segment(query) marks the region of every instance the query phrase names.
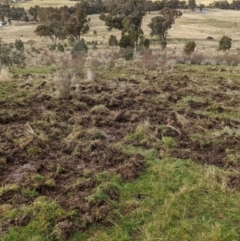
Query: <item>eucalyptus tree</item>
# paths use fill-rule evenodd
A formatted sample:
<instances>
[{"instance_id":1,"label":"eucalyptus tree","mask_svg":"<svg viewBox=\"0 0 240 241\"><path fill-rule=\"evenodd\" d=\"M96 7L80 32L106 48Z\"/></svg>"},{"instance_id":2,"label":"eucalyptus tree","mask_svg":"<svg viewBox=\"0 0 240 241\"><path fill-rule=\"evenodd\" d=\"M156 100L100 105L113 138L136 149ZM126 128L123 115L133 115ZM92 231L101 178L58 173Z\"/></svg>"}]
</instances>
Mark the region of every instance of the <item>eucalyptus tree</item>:
<instances>
[{"instance_id":1,"label":"eucalyptus tree","mask_svg":"<svg viewBox=\"0 0 240 241\"><path fill-rule=\"evenodd\" d=\"M146 14L145 7L146 0L112 0L114 1L108 3L106 7L107 11L106 15L105 13L104 13L100 15L100 19L104 21L109 30L113 29L114 28L120 30L122 33L122 35L127 35L131 36L135 46L135 52L137 49L137 43L140 36L143 35L142 26L142 22L143 18Z\"/></svg>"},{"instance_id":2,"label":"eucalyptus tree","mask_svg":"<svg viewBox=\"0 0 240 241\"><path fill-rule=\"evenodd\" d=\"M172 26L175 22L175 19L181 17L182 15L182 13L178 10L172 9L165 7L160 11L160 15L152 18L150 24L148 25L151 30L151 36L157 36L159 39L163 49L164 48L165 48L167 43L166 40L168 32L168 31Z\"/></svg>"}]
</instances>

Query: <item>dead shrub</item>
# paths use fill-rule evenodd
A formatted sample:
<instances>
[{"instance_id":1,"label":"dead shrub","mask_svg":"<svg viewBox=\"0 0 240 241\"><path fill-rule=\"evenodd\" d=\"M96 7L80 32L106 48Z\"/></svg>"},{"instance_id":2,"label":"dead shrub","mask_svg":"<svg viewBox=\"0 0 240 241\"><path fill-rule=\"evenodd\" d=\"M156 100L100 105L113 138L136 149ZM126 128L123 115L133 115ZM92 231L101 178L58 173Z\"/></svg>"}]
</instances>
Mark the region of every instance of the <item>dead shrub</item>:
<instances>
[{"instance_id":1,"label":"dead shrub","mask_svg":"<svg viewBox=\"0 0 240 241\"><path fill-rule=\"evenodd\" d=\"M90 58L89 62L91 67L91 69L95 70L100 67L112 68L115 66L117 59L121 58L120 57L120 53L116 52L112 52L108 51L104 52L98 52L94 51L96 52L90 52L89 56Z\"/></svg>"},{"instance_id":2,"label":"dead shrub","mask_svg":"<svg viewBox=\"0 0 240 241\"><path fill-rule=\"evenodd\" d=\"M239 55L234 54L227 52L224 54L224 59L227 65L232 66L237 66L240 62L240 60Z\"/></svg>"},{"instance_id":3,"label":"dead shrub","mask_svg":"<svg viewBox=\"0 0 240 241\"><path fill-rule=\"evenodd\" d=\"M12 79L12 74L10 72L8 67L4 66L2 66L0 73L0 81L4 82L7 81L11 81Z\"/></svg>"},{"instance_id":4,"label":"dead shrub","mask_svg":"<svg viewBox=\"0 0 240 241\"><path fill-rule=\"evenodd\" d=\"M172 71L177 62L177 60L176 56L171 54L172 53L169 53L165 50L161 52L156 56L157 60L156 60L158 68L162 73Z\"/></svg>"},{"instance_id":5,"label":"dead shrub","mask_svg":"<svg viewBox=\"0 0 240 241\"><path fill-rule=\"evenodd\" d=\"M234 66L238 66L240 63L240 59L239 55L234 53L235 54L228 52L223 52L225 53L221 53L214 56L213 61L215 64L216 65L223 65Z\"/></svg>"},{"instance_id":6,"label":"dead shrub","mask_svg":"<svg viewBox=\"0 0 240 241\"><path fill-rule=\"evenodd\" d=\"M100 59L94 58L91 60L91 67L95 69L96 69L101 66L101 61L98 60Z\"/></svg>"},{"instance_id":7,"label":"dead shrub","mask_svg":"<svg viewBox=\"0 0 240 241\"><path fill-rule=\"evenodd\" d=\"M56 83L59 93L59 97L61 98L68 99L71 95L71 86L74 81L74 84L77 83L78 79L80 79L84 77L84 73L85 57L81 54L76 56L73 58L68 54L64 54L59 56L57 63L58 69L58 74L57 78Z\"/></svg>"},{"instance_id":8,"label":"dead shrub","mask_svg":"<svg viewBox=\"0 0 240 241\"><path fill-rule=\"evenodd\" d=\"M64 72L59 72L57 81L55 82L57 82L57 86L59 93L59 98L66 99L70 98L71 94L71 82L73 75L72 77L71 73L65 74L62 73Z\"/></svg>"},{"instance_id":9,"label":"dead shrub","mask_svg":"<svg viewBox=\"0 0 240 241\"><path fill-rule=\"evenodd\" d=\"M29 40L25 42L25 44L31 46L32 48L33 45L33 43L34 45L36 41L34 40Z\"/></svg>"},{"instance_id":10,"label":"dead shrub","mask_svg":"<svg viewBox=\"0 0 240 241\"><path fill-rule=\"evenodd\" d=\"M153 54L151 49L146 49L148 50L145 50L143 54L142 59L143 66L147 69L152 70L156 68L157 63L156 58Z\"/></svg>"},{"instance_id":11,"label":"dead shrub","mask_svg":"<svg viewBox=\"0 0 240 241\"><path fill-rule=\"evenodd\" d=\"M84 67L86 62L86 58L85 55L81 54L80 54L77 56L69 62L69 68L71 68L73 72L74 75L79 78L84 78L85 74L84 73Z\"/></svg>"},{"instance_id":12,"label":"dead shrub","mask_svg":"<svg viewBox=\"0 0 240 241\"><path fill-rule=\"evenodd\" d=\"M116 66L116 62L120 57L120 53L118 52L111 52L111 55L110 60L108 64L108 68L110 68L110 69L115 67Z\"/></svg>"},{"instance_id":13,"label":"dead shrub","mask_svg":"<svg viewBox=\"0 0 240 241\"><path fill-rule=\"evenodd\" d=\"M87 80L90 81L94 82L96 78L96 76L94 72L90 69L88 69L87 74Z\"/></svg>"},{"instance_id":14,"label":"dead shrub","mask_svg":"<svg viewBox=\"0 0 240 241\"><path fill-rule=\"evenodd\" d=\"M50 64L56 63L56 55L52 52L46 49L42 51L41 54L41 61L43 65L52 65Z\"/></svg>"},{"instance_id":15,"label":"dead shrub","mask_svg":"<svg viewBox=\"0 0 240 241\"><path fill-rule=\"evenodd\" d=\"M198 52L194 52L191 56L190 58L191 60L191 64L202 64L203 60L204 62L205 56L203 54L203 53Z\"/></svg>"}]
</instances>

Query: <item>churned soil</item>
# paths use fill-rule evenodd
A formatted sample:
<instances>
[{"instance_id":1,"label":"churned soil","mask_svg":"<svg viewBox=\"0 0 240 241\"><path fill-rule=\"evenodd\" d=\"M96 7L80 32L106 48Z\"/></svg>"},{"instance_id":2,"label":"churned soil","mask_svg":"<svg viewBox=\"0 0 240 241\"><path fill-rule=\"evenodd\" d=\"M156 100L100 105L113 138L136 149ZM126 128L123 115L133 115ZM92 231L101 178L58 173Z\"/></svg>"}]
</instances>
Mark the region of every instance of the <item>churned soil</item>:
<instances>
[{"instance_id":1,"label":"churned soil","mask_svg":"<svg viewBox=\"0 0 240 241\"><path fill-rule=\"evenodd\" d=\"M139 154L127 154L121 150L126 145L136 146L148 149L153 148L157 151L159 158L172 157L184 159L191 159L200 164L209 164L224 168L232 168L239 169L238 156L240 132L240 119L234 114L234 110L240 103L240 89L240 84L236 82L228 83L224 78L199 82L188 76L180 73L161 76L152 76L143 72L144 81L140 81L133 78L114 78L110 80L99 80L95 82L82 82L71 87L71 96L67 99L56 99L51 94L55 87L43 78L41 84L37 85L30 82L25 84L14 84L9 90L12 94L0 102L0 182L3 187L12 184L18 185L18 189L4 192L0 198L0 204L10 204L17 207L23 204L30 204L40 195L56 201L66 211L77 210L80 218L87 226L102 219L110 212L112 208L108 201L89 199L99 184L99 175L106 172L110 175L118 175L125 181L134 181L145 169L144 157ZM149 138L142 140L126 137L136 132L137 127L147 119L149 123L146 133ZM74 229L82 229L74 224L67 220L59 220L58 225L67 237ZM4 223L3 228L15 225L25 225L30 221L30 217L26 215ZM117 201L119 197L118 190L110 185L104 192L110 200ZM240 185L240 176L234 176L229 181L229 187L236 187ZM24 195L24 190L34 190L35 195ZM173 144L167 142L165 137L172 140ZM27 97L28 92L34 93Z\"/></svg>"}]
</instances>

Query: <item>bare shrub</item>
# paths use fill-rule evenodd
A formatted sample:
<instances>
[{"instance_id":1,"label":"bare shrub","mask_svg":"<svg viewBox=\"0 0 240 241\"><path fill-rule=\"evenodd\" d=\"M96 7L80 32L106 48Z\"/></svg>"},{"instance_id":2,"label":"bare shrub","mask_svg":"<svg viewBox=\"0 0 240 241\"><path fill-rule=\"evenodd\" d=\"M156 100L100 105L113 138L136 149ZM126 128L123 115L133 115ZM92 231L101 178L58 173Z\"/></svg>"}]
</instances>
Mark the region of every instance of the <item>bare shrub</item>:
<instances>
[{"instance_id":1,"label":"bare shrub","mask_svg":"<svg viewBox=\"0 0 240 241\"><path fill-rule=\"evenodd\" d=\"M163 50L162 52L158 53L157 59L158 67L158 68L162 73L172 71L176 63L177 63L176 56L171 54L170 52L169 54L167 50Z\"/></svg>"},{"instance_id":2,"label":"bare shrub","mask_svg":"<svg viewBox=\"0 0 240 241\"><path fill-rule=\"evenodd\" d=\"M70 98L71 94L71 84L75 84L79 81L77 80L80 79L84 77L84 73L85 57L84 55L78 55L73 58L68 54L63 54L61 55L60 55L57 61L58 71L57 80L56 78L56 83L59 93L59 97L62 98L66 99Z\"/></svg>"},{"instance_id":3,"label":"bare shrub","mask_svg":"<svg viewBox=\"0 0 240 241\"><path fill-rule=\"evenodd\" d=\"M191 64L202 64L205 58L204 54L199 52L195 52L191 55L190 60L191 58Z\"/></svg>"},{"instance_id":4,"label":"bare shrub","mask_svg":"<svg viewBox=\"0 0 240 241\"><path fill-rule=\"evenodd\" d=\"M31 48L33 45L33 43L34 45L36 41L34 40L29 40L25 42L25 44L30 46Z\"/></svg>"},{"instance_id":5,"label":"bare shrub","mask_svg":"<svg viewBox=\"0 0 240 241\"><path fill-rule=\"evenodd\" d=\"M182 54L180 54L176 56L176 62L180 64L184 64L192 62L190 60L190 57L186 55Z\"/></svg>"},{"instance_id":6,"label":"bare shrub","mask_svg":"<svg viewBox=\"0 0 240 241\"><path fill-rule=\"evenodd\" d=\"M218 53L217 55L213 56L212 63L214 65L223 65L234 66L238 66L240 63L240 56L237 54L229 52L225 52L223 53Z\"/></svg>"},{"instance_id":7,"label":"bare shrub","mask_svg":"<svg viewBox=\"0 0 240 241\"><path fill-rule=\"evenodd\" d=\"M116 60L120 57L120 53L119 52L111 51L107 51L103 52L99 51L93 51L95 52L90 52L88 56L89 62L91 69L95 70L100 67L104 67L103 66L107 68L111 68L115 66L116 62Z\"/></svg>"},{"instance_id":8,"label":"bare shrub","mask_svg":"<svg viewBox=\"0 0 240 241\"><path fill-rule=\"evenodd\" d=\"M57 87L59 92L59 97L64 99L68 99L71 95L71 85L72 75L70 73L66 74L63 74L63 72L59 72L57 78L58 78L56 82L57 83Z\"/></svg>"},{"instance_id":9,"label":"bare shrub","mask_svg":"<svg viewBox=\"0 0 240 241\"><path fill-rule=\"evenodd\" d=\"M9 73L9 68L5 66L2 66L0 73L0 81L4 82L6 81L10 81L12 80L12 76L10 72Z\"/></svg>"},{"instance_id":10,"label":"bare shrub","mask_svg":"<svg viewBox=\"0 0 240 241\"><path fill-rule=\"evenodd\" d=\"M150 70L151 70L155 69L157 64L156 57L153 55L152 50L148 49L146 50L145 50L142 56L142 62L144 67Z\"/></svg>"},{"instance_id":11,"label":"bare shrub","mask_svg":"<svg viewBox=\"0 0 240 241\"><path fill-rule=\"evenodd\" d=\"M23 51L19 51L13 50L12 44L8 44L3 42L1 38L0 39L0 65L3 66L8 66L9 68L14 65L21 66L25 66L25 60L26 58Z\"/></svg>"},{"instance_id":12,"label":"bare shrub","mask_svg":"<svg viewBox=\"0 0 240 241\"><path fill-rule=\"evenodd\" d=\"M88 81L95 81L96 77L95 73L90 69L88 69L87 73L87 77Z\"/></svg>"},{"instance_id":13,"label":"bare shrub","mask_svg":"<svg viewBox=\"0 0 240 241\"><path fill-rule=\"evenodd\" d=\"M84 54L80 54L78 55L73 59L69 62L69 68L72 69L74 75L78 77L79 78L84 78L85 74L84 73L84 67L86 62L86 58Z\"/></svg>"},{"instance_id":14,"label":"bare shrub","mask_svg":"<svg viewBox=\"0 0 240 241\"><path fill-rule=\"evenodd\" d=\"M102 63L101 62L98 58L93 58L91 61L91 67L95 69L96 69L101 66Z\"/></svg>"},{"instance_id":15,"label":"bare shrub","mask_svg":"<svg viewBox=\"0 0 240 241\"><path fill-rule=\"evenodd\" d=\"M50 65L54 63L56 63L56 54L53 53L53 52L46 49L42 51L41 54L41 63L44 65Z\"/></svg>"},{"instance_id":16,"label":"bare shrub","mask_svg":"<svg viewBox=\"0 0 240 241\"><path fill-rule=\"evenodd\" d=\"M232 66L237 66L240 62L240 60L239 55L234 54L227 52L224 54L224 59L227 65Z\"/></svg>"}]
</instances>

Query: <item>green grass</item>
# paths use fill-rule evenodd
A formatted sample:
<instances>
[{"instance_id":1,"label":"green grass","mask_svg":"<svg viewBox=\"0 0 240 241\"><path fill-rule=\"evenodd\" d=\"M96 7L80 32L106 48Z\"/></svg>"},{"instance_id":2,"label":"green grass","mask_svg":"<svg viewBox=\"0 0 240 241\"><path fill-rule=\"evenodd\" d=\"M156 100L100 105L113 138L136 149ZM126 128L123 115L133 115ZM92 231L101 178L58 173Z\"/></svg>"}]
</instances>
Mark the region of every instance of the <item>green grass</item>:
<instances>
[{"instance_id":1,"label":"green grass","mask_svg":"<svg viewBox=\"0 0 240 241\"><path fill-rule=\"evenodd\" d=\"M15 67L13 68L13 72L16 74L22 75L25 74L45 74L54 73L56 70L51 66L42 66L34 67L36 66L28 67L30 66L23 68Z\"/></svg>"},{"instance_id":2,"label":"green grass","mask_svg":"<svg viewBox=\"0 0 240 241\"><path fill-rule=\"evenodd\" d=\"M171 241L184 240L194 240L205 241L209 240L226 241L240 240L240 216L239 203L240 193L226 187L226 183L229 173L212 166L201 166L190 160L185 160L170 158L159 160L157 157L154 150L148 150L127 146L124 151L126 153L141 153L147 161L147 171L140 176L140 178L133 182L124 184L118 176L113 176L108 173L102 173L98 175L97 180L98 185L95 192L88 198L92 200L103 200L106 198L104 191L110 188L114 188L118 190L120 194L120 200L114 204L115 208L107 217L107 220L103 223L96 224L83 233L78 231L69 239L72 241L80 240L103 241L124 241L167 240ZM28 214L31 218L30 223L25 227L17 227L10 229L9 233L1 239L4 241L37 240L49 241L58 240L54 232L56 219L66 215L64 211L59 208L56 202L50 201L43 197L39 197L30 205L26 206L22 206L19 210L15 209L9 210L3 213L3 219L19 217L24 214ZM26 195L38 195L33 190L21 190Z\"/></svg>"},{"instance_id":3,"label":"green grass","mask_svg":"<svg viewBox=\"0 0 240 241\"><path fill-rule=\"evenodd\" d=\"M136 181L132 183L126 184L120 189L120 196L121 198L119 208L115 213L110 216L108 221L111 223L111 227L102 225L96 225L88 231L86 237L82 237L82 233L77 233L69 240L74 241L80 237L84 240L99 241L105 241L156 240L167 240L171 241L184 240L224 240L239 240L240 236L239 230L240 226L240 212L238 205L240 194L226 188L224 181L228 174L215 167L209 166L199 166L190 160L170 159L159 160L159 158L151 161L148 171L144 174Z\"/></svg>"},{"instance_id":4,"label":"green grass","mask_svg":"<svg viewBox=\"0 0 240 241\"><path fill-rule=\"evenodd\" d=\"M10 229L8 234L4 236L1 240L4 241L20 241L24 240L27 241L31 241L35 240L42 241L56 240L53 232L55 220L64 215L64 211L59 208L56 202L50 201L43 197L38 197L32 204L27 206L23 206L18 210L12 210L12 218L17 217L21 215L26 214L30 216L31 220L27 226L21 227L15 227ZM6 213L3 217L4 218L8 217Z\"/></svg>"}]
</instances>

